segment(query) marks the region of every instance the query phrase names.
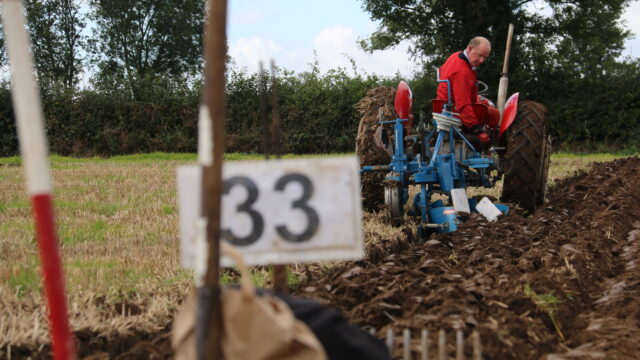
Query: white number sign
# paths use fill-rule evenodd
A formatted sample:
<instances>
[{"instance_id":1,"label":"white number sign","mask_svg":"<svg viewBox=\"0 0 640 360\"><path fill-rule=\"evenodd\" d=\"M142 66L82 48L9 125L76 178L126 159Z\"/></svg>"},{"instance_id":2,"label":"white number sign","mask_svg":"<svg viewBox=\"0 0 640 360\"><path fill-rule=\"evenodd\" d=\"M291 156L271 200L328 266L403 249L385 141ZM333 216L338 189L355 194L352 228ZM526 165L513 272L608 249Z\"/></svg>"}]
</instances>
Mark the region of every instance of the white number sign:
<instances>
[{"instance_id":1,"label":"white number sign","mask_svg":"<svg viewBox=\"0 0 640 360\"><path fill-rule=\"evenodd\" d=\"M230 162L224 164L223 172L224 182L222 200L221 238L242 252L247 263L251 265L354 259L362 258L364 252L361 216L360 184L357 158L352 157ZM201 168L195 165L179 167L177 172L180 215L180 225L183 266L197 269L204 265L206 250L204 231L205 225L201 217ZM222 266L231 264L223 257Z\"/></svg>"}]
</instances>

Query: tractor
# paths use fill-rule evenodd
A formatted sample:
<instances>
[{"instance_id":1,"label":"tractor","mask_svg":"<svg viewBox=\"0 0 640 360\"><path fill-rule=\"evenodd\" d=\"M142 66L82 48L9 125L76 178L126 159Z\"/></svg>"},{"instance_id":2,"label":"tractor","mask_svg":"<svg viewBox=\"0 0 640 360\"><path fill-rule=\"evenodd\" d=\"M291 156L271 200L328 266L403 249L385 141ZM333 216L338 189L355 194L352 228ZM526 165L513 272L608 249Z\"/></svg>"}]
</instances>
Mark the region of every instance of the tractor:
<instances>
[{"instance_id":1,"label":"tractor","mask_svg":"<svg viewBox=\"0 0 640 360\"><path fill-rule=\"evenodd\" d=\"M519 101L519 94L515 93L504 104L499 125L495 132L490 146L483 146L473 141L472 136L461 131L461 123L451 101L449 80L441 80L437 75L437 81L446 83L449 90L449 100L432 100L432 125L428 126L422 118L414 128L412 112L413 98L409 85L402 80L397 87L393 104L393 116L383 116L382 109L374 127L375 147L390 155L390 163L369 163L361 157L361 174L383 173L382 184L374 184L379 188L384 187L384 207L395 225L401 224L407 215L419 217L418 234L424 240L430 233L455 231L465 213L474 212L485 206L488 200L483 199L479 204L476 198L468 199L466 189L470 187L493 188L498 180L503 179L502 201L518 204L523 210L531 212L544 201L551 148L550 138L546 131L546 109L542 104L531 101ZM474 104L474 110L480 117L487 106L494 106L489 100L482 104ZM507 205L488 203L502 214L510 211ZM411 200L409 189L414 186L419 188ZM359 139L367 127L361 123L359 129ZM484 90L480 94L486 93L488 87L484 84Z\"/></svg>"}]
</instances>

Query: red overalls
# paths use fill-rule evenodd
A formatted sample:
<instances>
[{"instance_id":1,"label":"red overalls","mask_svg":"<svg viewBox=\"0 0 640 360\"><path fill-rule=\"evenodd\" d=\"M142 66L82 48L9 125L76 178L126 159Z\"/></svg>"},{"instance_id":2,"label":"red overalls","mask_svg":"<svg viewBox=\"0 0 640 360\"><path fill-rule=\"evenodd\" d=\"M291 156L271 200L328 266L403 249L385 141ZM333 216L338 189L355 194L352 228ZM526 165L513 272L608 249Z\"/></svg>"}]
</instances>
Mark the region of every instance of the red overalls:
<instances>
[{"instance_id":1,"label":"red overalls","mask_svg":"<svg viewBox=\"0 0 640 360\"><path fill-rule=\"evenodd\" d=\"M497 109L487 106L486 114L483 119L478 119L473 109L472 104L478 104L477 83L477 77L476 73L472 68L463 52L459 51L451 55L440 68L440 80L449 79L451 86L451 99L455 107L455 112L460 113L460 118L463 126L473 133L480 131L481 127L486 124L492 128L496 127L499 121L499 113ZM437 91L437 99L443 100L447 100L447 83L439 83Z\"/></svg>"}]
</instances>

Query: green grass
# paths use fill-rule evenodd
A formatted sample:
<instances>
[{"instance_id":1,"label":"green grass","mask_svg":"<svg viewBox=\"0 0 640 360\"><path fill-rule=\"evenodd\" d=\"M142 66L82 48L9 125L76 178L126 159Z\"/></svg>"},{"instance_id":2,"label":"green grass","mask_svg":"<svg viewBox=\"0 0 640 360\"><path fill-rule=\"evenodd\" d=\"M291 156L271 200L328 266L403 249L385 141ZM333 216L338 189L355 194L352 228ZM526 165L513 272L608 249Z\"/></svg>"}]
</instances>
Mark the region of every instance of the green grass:
<instances>
[{"instance_id":1,"label":"green grass","mask_svg":"<svg viewBox=\"0 0 640 360\"><path fill-rule=\"evenodd\" d=\"M23 295L41 291L41 285L39 265L39 260L35 256L31 256L24 259L24 261L18 264L14 264L10 269L6 280L7 285L16 292L19 297Z\"/></svg>"},{"instance_id":2,"label":"green grass","mask_svg":"<svg viewBox=\"0 0 640 360\"><path fill-rule=\"evenodd\" d=\"M176 153L154 152L154 153L122 155L107 157L78 157L64 156L53 154L50 157L51 168L73 168L80 164L94 162L124 163L139 162L165 162L169 161L174 162L192 163L197 162L197 154L191 153ZM225 153L223 158L227 161L262 160L266 157L262 154L252 153ZM285 154L281 157L285 159L294 158L306 158L353 155L354 154L307 154L303 155L289 154ZM10 157L0 157L0 166L20 166L22 162L20 155ZM276 156L270 156L272 160Z\"/></svg>"},{"instance_id":3,"label":"green grass","mask_svg":"<svg viewBox=\"0 0 640 360\"><path fill-rule=\"evenodd\" d=\"M561 340L564 341L564 336L559 324L555 316L557 309L558 305L563 302L555 295L553 291L547 293L541 294L536 293L531 287L530 283L526 283L523 287L523 292L525 296L529 297L534 304L543 312L547 314Z\"/></svg>"}]
</instances>

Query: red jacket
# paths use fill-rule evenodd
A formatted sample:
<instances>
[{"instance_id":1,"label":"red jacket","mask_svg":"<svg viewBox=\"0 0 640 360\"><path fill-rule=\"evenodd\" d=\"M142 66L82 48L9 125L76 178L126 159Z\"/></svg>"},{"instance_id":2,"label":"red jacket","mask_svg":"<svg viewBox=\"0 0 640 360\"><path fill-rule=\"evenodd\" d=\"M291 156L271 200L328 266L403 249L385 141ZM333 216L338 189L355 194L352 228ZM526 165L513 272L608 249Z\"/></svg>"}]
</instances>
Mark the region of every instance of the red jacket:
<instances>
[{"instance_id":1,"label":"red jacket","mask_svg":"<svg viewBox=\"0 0 640 360\"><path fill-rule=\"evenodd\" d=\"M456 109L455 112L460 113L461 122L465 127L470 128L476 125L482 125L481 121L477 119L471 105L477 98L477 75L471 66L463 52L459 51L451 55L440 68L440 80L448 79L451 84L451 99ZM447 83L440 83L437 90L437 99L447 100Z\"/></svg>"}]
</instances>

